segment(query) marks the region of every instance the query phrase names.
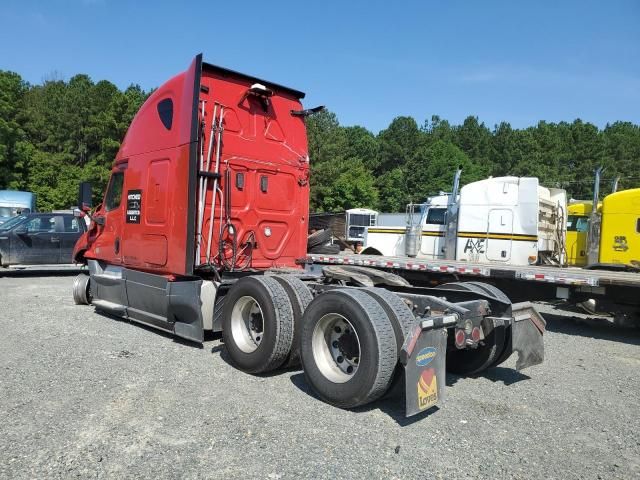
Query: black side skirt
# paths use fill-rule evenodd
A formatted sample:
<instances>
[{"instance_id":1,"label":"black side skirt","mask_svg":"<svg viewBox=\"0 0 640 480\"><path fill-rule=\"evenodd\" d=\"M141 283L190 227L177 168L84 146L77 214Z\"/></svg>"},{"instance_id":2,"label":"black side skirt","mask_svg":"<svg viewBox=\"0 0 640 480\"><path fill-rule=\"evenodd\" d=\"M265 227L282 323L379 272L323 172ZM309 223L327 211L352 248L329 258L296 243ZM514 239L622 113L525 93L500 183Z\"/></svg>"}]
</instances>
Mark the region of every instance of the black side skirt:
<instances>
[{"instance_id":1,"label":"black side skirt","mask_svg":"<svg viewBox=\"0 0 640 480\"><path fill-rule=\"evenodd\" d=\"M94 260L89 260L93 305L98 309L108 313L172 333L180 337L201 343L204 338L200 296L202 283L201 279L190 279L171 282L161 276L107 264Z\"/></svg>"}]
</instances>

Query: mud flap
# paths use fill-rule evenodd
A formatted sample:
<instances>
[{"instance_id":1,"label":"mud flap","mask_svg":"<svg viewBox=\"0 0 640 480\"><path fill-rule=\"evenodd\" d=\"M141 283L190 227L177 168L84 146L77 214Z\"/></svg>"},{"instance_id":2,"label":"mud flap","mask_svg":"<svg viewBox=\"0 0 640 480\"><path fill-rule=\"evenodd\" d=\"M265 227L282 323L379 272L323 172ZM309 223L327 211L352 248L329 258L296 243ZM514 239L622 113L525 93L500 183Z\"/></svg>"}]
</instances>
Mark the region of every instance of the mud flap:
<instances>
[{"instance_id":1,"label":"mud flap","mask_svg":"<svg viewBox=\"0 0 640 480\"><path fill-rule=\"evenodd\" d=\"M404 369L405 399L405 416L409 417L425 411L443 401L446 381L445 365L447 342L447 332L445 328L435 328L423 331L422 325L418 322L405 341L400 356L400 361Z\"/></svg>"},{"instance_id":2,"label":"mud flap","mask_svg":"<svg viewBox=\"0 0 640 480\"><path fill-rule=\"evenodd\" d=\"M518 358L516 362L516 369L521 370L527 367L542 363L544 359L544 350L543 335L546 328L546 322L529 301L512 305L512 310L513 322L511 328L511 348L512 352L518 352Z\"/></svg>"},{"instance_id":3,"label":"mud flap","mask_svg":"<svg viewBox=\"0 0 640 480\"><path fill-rule=\"evenodd\" d=\"M196 280L190 281L169 282L167 285L167 296L168 300L167 313L167 320L173 324L175 335L184 338L198 342L202 342L204 338L202 313L201 309L200 294L202 280Z\"/></svg>"}]
</instances>

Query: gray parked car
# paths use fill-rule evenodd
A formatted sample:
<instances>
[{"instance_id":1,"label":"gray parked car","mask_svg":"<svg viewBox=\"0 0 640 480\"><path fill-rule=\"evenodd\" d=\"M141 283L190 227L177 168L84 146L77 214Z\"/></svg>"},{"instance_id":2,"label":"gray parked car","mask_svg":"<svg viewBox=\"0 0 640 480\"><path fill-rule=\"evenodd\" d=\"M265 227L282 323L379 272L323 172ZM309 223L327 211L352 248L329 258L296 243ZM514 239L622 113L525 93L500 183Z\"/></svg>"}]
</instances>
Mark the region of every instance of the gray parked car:
<instances>
[{"instance_id":1,"label":"gray parked car","mask_svg":"<svg viewBox=\"0 0 640 480\"><path fill-rule=\"evenodd\" d=\"M0 266L6 266L20 264L72 264L72 251L77 240L86 228L85 222L70 213L38 213L36 214L21 215L12 218L0 226Z\"/></svg>"}]
</instances>

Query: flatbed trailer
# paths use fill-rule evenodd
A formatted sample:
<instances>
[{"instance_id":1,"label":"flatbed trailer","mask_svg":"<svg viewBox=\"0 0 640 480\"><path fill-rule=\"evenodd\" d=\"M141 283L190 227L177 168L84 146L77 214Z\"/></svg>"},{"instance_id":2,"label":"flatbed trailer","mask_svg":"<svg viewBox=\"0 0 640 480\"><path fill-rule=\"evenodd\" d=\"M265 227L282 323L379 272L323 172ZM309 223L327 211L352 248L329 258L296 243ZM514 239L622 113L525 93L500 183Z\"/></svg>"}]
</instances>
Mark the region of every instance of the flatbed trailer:
<instances>
[{"instance_id":1,"label":"flatbed trailer","mask_svg":"<svg viewBox=\"0 0 640 480\"><path fill-rule=\"evenodd\" d=\"M617 316L636 320L640 312L640 273L629 271L616 271L589 269L575 267L499 265L448 260L423 259L397 256L362 255L345 253L337 255L315 254L308 254L307 263L311 265L350 265L377 268L392 272L418 285L430 286L453 281L479 280L493 284L505 292L512 301L561 299L579 302L595 300L599 309Z\"/></svg>"}]
</instances>

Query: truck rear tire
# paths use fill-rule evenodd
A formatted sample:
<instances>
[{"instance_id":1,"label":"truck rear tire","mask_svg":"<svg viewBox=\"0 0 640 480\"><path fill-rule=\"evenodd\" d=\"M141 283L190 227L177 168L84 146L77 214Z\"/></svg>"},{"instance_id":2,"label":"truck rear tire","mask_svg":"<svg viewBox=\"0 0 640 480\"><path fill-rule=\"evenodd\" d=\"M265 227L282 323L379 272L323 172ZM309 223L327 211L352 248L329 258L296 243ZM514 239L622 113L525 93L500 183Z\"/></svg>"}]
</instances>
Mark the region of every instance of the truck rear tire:
<instances>
[{"instance_id":1,"label":"truck rear tire","mask_svg":"<svg viewBox=\"0 0 640 480\"><path fill-rule=\"evenodd\" d=\"M361 255L376 255L381 256L382 254L380 251L372 247L367 247L360 252Z\"/></svg>"},{"instance_id":2,"label":"truck rear tire","mask_svg":"<svg viewBox=\"0 0 640 480\"><path fill-rule=\"evenodd\" d=\"M92 301L92 296L90 286L90 277L84 274L80 274L74 279L73 290L73 297L75 304L80 305L89 305Z\"/></svg>"},{"instance_id":3,"label":"truck rear tire","mask_svg":"<svg viewBox=\"0 0 640 480\"><path fill-rule=\"evenodd\" d=\"M340 246L335 244L330 244L324 245L315 246L309 249L309 253L322 254L338 254L340 251Z\"/></svg>"},{"instance_id":4,"label":"truck rear tire","mask_svg":"<svg viewBox=\"0 0 640 480\"><path fill-rule=\"evenodd\" d=\"M306 380L319 396L328 403L343 408L352 408L364 405L381 397L389 388L397 361L396 339L392 323L382 306L370 295L360 290L341 288L320 294L313 300L304 313L301 337L301 358Z\"/></svg>"},{"instance_id":5,"label":"truck rear tire","mask_svg":"<svg viewBox=\"0 0 640 480\"><path fill-rule=\"evenodd\" d=\"M225 298L222 316L222 336L232 363L239 369L248 373L264 373L280 367L286 359L292 346L294 327L293 309L286 291L273 277L249 276L240 279L231 287Z\"/></svg>"},{"instance_id":6,"label":"truck rear tire","mask_svg":"<svg viewBox=\"0 0 640 480\"><path fill-rule=\"evenodd\" d=\"M324 229L315 232L309 235L307 243L308 249L325 244L331 240L332 233L330 229Z\"/></svg>"},{"instance_id":7,"label":"truck rear tire","mask_svg":"<svg viewBox=\"0 0 640 480\"><path fill-rule=\"evenodd\" d=\"M501 290L494 286L494 285L482 282L464 282L465 284L470 285L474 285L485 292L488 295L492 296L498 300L503 301L501 302L511 303L511 299Z\"/></svg>"},{"instance_id":8,"label":"truck rear tire","mask_svg":"<svg viewBox=\"0 0 640 480\"><path fill-rule=\"evenodd\" d=\"M292 275L277 275L272 277L284 288L287 293L292 306L293 314L293 339L289 357L285 362L286 367L294 367L300 365L300 335L302 323L302 319L304 312L313 299L313 297L308 287L298 278Z\"/></svg>"},{"instance_id":9,"label":"truck rear tire","mask_svg":"<svg viewBox=\"0 0 640 480\"><path fill-rule=\"evenodd\" d=\"M397 352L399 353L402 348L404 341L412 326L416 323L416 319L406 303L397 295L390 291L381 288L371 287L361 289L366 293L374 298L384 309L392 323L396 338Z\"/></svg>"},{"instance_id":10,"label":"truck rear tire","mask_svg":"<svg viewBox=\"0 0 640 480\"><path fill-rule=\"evenodd\" d=\"M457 349L455 346L448 349L446 362L447 370L453 373L461 375L472 375L477 374L493 366L500 358L506 347L506 329L504 325L499 325L489 318L484 318L482 321L483 331L489 332L485 337L481 345L474 349ZM444 284L443 286L453 287L459 290L463 290L493 296L499 299L492 290L484 287L489 287L489 285L484 285L479 282L454 282L456 283ZM508 300L505 294L500 291L499 292Z\"/></svg>"}]
</instances>

